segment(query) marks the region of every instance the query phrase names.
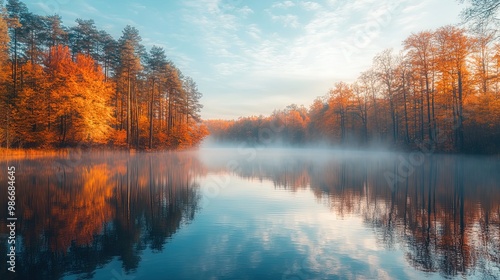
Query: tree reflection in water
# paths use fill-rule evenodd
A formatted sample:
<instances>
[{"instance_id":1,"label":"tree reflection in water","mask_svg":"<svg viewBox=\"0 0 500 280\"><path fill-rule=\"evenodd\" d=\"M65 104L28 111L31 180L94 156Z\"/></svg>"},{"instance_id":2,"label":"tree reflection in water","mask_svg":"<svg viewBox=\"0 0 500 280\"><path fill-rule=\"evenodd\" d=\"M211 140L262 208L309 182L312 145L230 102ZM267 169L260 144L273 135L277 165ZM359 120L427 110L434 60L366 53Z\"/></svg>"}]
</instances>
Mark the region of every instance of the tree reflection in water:
<instances>
[{"instance_id":1,"label":"tree reflection in water","mask_svg":"<svg viewBox=\"0 0 500 280\"><path fill-rule=\"evenodd\" d=\"M394 172L401 163L401 157L393 155L346 153L341 153L330 156L320 155L299 157L295 156L279 156L271 154L258 158L250 163L240 159L241 167L240 176L261 180L265 178L273 180L276 187L292 190L310 188L319 200L326 204L339 216L347 218L351 215L362 216L366 224L371 226L378 236L379 244L390 250L398 246L405 251L406 259L414 268L428 272L436 272L446 277L461 275L477 272L481 275L495 277L500 273L500 165L499 159L452 156L428 156L423 164L416 166L410 176L403 176L391 187L386 178L387 172Z\"/></svg>"},{"instance_id":2,"label":"tree reflection in water","mask_svg":"<svg viewBox=\"0 0 500 280\"><path fill-rule=\"evenodd\" d=\"M205 172L196 158L187 153L183 153L125 155L85 155L76 166L61 164L51 159L23 160L8 163L16 166L19 171L17 182L17 214L18 220L17 235L22 244L22 251L18 254L16 275L20 279L56 279L69 274L81 274L81 278L92 278L95 270L116 258L121 261L125 271L130 272L137 268L141 259L141 252L148 248L154 251L161 251L168 240L183 224L188 223L193 219L198 207L199 193L195 178ZM0 267L3 273L8 269L3 261ZM2 218L7 215L3 206L0 211ZM6 255L6 247L1 245L2 255ZM1 205L6 205L5 197L1 196ZM1 224L4 233L5 224Z\"/></svg>"},{"instance_id":3,"label":"tree reflection in water","mask_svg":"<svg viewBox=\"0 0 500 280\"><path fill-rule=\"evenodd\" d=\"M379 244L387 250L402 249L409 264L418 270L437 273L445 277L475 274L494 278L500 271L500 164L499 159L450 156L428 156L423 165L415 166L413 172L390 186L384 174L398 169L401 158L393 154L377 153L303 153L266 151L254 157L246 154L235 157L234 152L225 154L218 151L198 154L187 152L130 155L113 153L109 154L86 155L76 164L68 165L54 159L20 160L7 163L17 167L21 174L17 179L17 193L18 241L21 247L16 264L18 279L55 279L76 274L80 278L92 278L98 270L113 261L121 263L125 273L133 273L140 265L144 251L162 252L170 238L184 225L194 219L202 194L196 179L211 173L233 173L242 178L273 181L275 187L292 191L309 188L319 201L331 209L337 216L347 219L353 216L362 217L365 224L374 230ZM4 220L0 220L1 242L5 244L6 225ZM0 196L0 205L6 205L6 196ZM6 255L7 246L0 246L1 255ZM6 270L6 263L1 262L2 278ZM6 170L7 162L0 162L0 170ZM0 207L0 216L6 217L5 207ZM238 168L228 171L227 162Z\"/></svg>"}]
</instances>

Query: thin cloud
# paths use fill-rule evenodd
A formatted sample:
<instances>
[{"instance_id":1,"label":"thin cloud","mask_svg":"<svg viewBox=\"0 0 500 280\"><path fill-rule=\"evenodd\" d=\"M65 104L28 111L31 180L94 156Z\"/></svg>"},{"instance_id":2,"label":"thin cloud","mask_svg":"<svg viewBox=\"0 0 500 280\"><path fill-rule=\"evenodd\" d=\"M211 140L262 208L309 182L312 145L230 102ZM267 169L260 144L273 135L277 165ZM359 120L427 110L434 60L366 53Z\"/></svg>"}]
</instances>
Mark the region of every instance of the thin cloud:
<instances>
[{"instance_id":1,"label":"thin cloud","mask_svg":"<svg viewBox=\"0 0 500 280\"><path fill-rule=\"evenodd\" d=\"M272 8L281 8L286 9L292 7L296 6L295 5L295 3L291 1L285 1L281 2L273 3Z\"/></svg>"},{"instance_id":2,"label":"thin cloud","mask_svg":"<svg viewBox=\"0 0 500 280\"><path fill-rule=\"evenodd\" d=\"M138 9L143 10L147 8L148 7L144 5L137 2L133 2L133 3L128 4L128 7L132 9Z\"/></svg>"},{"instance_id":3,"label":"thin cloud","mask_svg":"<svg viewBox=\"0 0 500 280\"><path fill-rule=\"evenodd\" d=\"M285 15L271 15L272 20L276 22L280 22L281 23L286 27L296 28L299 27L299 22L298 17L297 15L287 14Z\"/></svg>"},{"instance_id":4,"label":"thin cloud","mask_svg":"<svg viewBox=\"0 0 500 280\"><path fill-rule=\"evenodd\" d=\"M243 7L239 9L238 8L238 13L244 16L247 16L254 13L254 12L250 7L246 6Z\"/></svg>"},{"instance_id":5,"label":"thin cloud","mask_svg":"<svg viewBox=\"0 0 500 280\"><path fill-rule=\"evenodd\" d=\"M100 13L99 9L98 9L91 5L86 1L84 1L83 3L82 1L82 6L85 12L92 14L98 14Z\"/></svg>"},{"instance_id":6,"label":"thin cloud","mask_svg":"<svg viewBox=\"0 0 500 280\"><path fill-rule=\"evenodd\" d=\"M417 13L421 11L428 3L428 1L420 1L422 2L411 5L406 6L403 10L402 8L402 13Z\"/></svg>"},{"instance_id":7,"label":"thin cloud","mask_svg":"<svg viewBox=\"0 0 500 280\"><path fill-rule=\"evenodd\" d=\"M305 1L307 2L301 2L300 5L306 10L311 11L315 11L320 9L323 7L319 3L310 1Z\"/></svg>"},{"instance_id":8,"label":"thin cloud","mask_svg":"<svg viewBox=\"0 0 500 280\"><path fill-rule=\"evenodd\" d=\"M252 24L248 26L247 32L252 38L256 40L260 40L261 38L261 31L256 24Z\"/></svg>"}]
</instances>

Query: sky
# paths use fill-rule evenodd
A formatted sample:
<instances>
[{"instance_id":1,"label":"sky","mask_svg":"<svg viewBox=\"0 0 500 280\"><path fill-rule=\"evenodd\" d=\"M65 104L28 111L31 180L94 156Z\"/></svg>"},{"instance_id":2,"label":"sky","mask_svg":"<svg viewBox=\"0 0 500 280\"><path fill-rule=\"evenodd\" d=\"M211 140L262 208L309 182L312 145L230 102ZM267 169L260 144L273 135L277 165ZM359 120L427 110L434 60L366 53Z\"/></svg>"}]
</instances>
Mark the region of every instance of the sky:
<instances>
[{"instance_id":1,"label":"sky","mask_svg":"<svg viewBox=\"0 0 500 280\"><path fill-rule=\"evenodd\" d=\"M375 55L388 48L399 51L403 40L412 33L460 23L459 14L463 7L457 0L302 0L267 1L263 0L170 0L166 1L150 0L23 0L31 11L38 14L60 14L65 26L72 26L77 18L95 20L97 28L105 30L118 39L126 25L134 26L140 31L142 42L148 49L154 45L164 48L169 59L173 61L184 74L193 78L203 96L201 102L204 106L201 113L203 119L234 119L247 116L269 115L276 109L282 109L291 104L310 106L316 97L325 95L338 81L352 82L364 71L369 68Z\"/></svg>"}]
</instances>

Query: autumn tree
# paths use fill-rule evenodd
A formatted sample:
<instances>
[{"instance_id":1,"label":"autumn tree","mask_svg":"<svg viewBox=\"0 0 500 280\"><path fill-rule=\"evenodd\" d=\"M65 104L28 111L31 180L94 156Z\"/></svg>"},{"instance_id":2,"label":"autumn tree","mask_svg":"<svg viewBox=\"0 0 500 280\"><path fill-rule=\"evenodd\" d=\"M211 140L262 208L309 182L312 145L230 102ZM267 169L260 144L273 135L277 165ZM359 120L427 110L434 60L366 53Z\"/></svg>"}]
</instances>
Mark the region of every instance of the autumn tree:
<instances>
[{"instance_id":1,"label":"autumn tree","mask_svg":"<svg viewBox=\"0 0 500 280\"><path fill-rule=\"evenodd\" d=\"M0 117L0 143L4 143L8 149L11 136L9 133L12 125L11 120L12 96L10 92L8 91L10 83L9 58L9 45L10 37L9 39L8 20L9 20L8 16L3 8L0 15Z\"/></svg>"},{"instance_id":2,"label":"autumn tree","mask_svg":"<svg viewBox=\"0 0 500 280\"><path fill-rule=\"evenodd\" d=\"M200 100L203 96L201 92L200 92L196 83L191 77L185 77L183 80L183 88L185 95L184 110L186 126L188 130L189 137L191 144L195 144L200 142L204 137L208 135L207 128L201 124L201 117L200 113L203 106L200 102Z\"/></svg>"},{"instance_id":3,"label":"autumn tree","mask_svg":"<svg viewBox=\"0 0 500 280\"><path fill-rule=\"evenodd\" d=\"M283 139L287 139L291 144L304 144L307 136L307 123L309 122L309 118L305 107L296 105L297 104L292 104L287 106L283 112L284 128L282 132L283 134Z\"/></svg>"},{"instance_id":4,"label":"autumn tree","mask_svg":"<svg viewBox=\"0 0 500 280\"><path fill-rule=\"evenodd\" d=\"M396 68L398 63L397 58L393 53L391 49L387 49L377 55L374 59L374 68L384 88L382 92L389 104L389 108L391 123L391 128L392 132L391 134L393 143L398 143L399 125L398 96L398 90L399 84L396 75Z\"/></svg>"},{"instance_id":5,"label":"autumn tree","mask_svg":"<svg viewBox=\"0 0 500 280\"><path fill-rule=\"evenodd\" d=\"M32 64L28 61L21 73L25 85L20 91L17 101L17 105L15 113L15 120L17 124L16 130L17 138L17 146L22 147L35 147L44 146L53 141L52 133L48 128L48 109L51 104L46 99L47 95L51 95L46 71L42 65L36 64Z\"/></svg>"},{"instance_id":6,"label":"autumn tree","mask_svg":"<svg viewBox=\"0 0 500 280\"><path fill-rule=\"evenodd\" d=\"M94 60L89 55L78 54L74 61L68 47L58 46L51 49L51 58L47 63L47 71L51 74L50 89L54 98L53 109L54 115L52 116L57 128L56 134L60 144L65 145L69 143L85 142L90 143L101 143L105 142L110 132L112 120L112 112L109 105L112 93L112 87L104 81L104 76L100 68L96 69Z\"/></svg>"},{"instance_id":7,"label":"autumn tree","mask_svg":"<svg viewBox=\"0 0 500 280\"><path fill-rule=\"evenodd\" d=\"M420 98L418 103L420 120L420 140L425 141L425 130L427 130L427 135L431 146L434 145L435 131L435 126L433 113L434 109L434 93L435 71L434 67L435 55L435 51L436 47L434 46L433 33L429 31L423 31L409 36L403 43L406 51L406 58L409 60L416 75L415 78L417 83L415 88L420 94ZM424 115L427 117L425 126Z\"/></svg>"},{"instance_id":8,"label":"autumn tree","mask_svg":"<svg viewBox=\"0 0 500 280\"><path fill-rule=\"evenodd\" d=\"M347 137L348 113L349 108L350 110L350 102L353 94L351 86L344 82L339 82L335 84L334 88L329 91L328 105L328 109L327 114L329 121L328 125L331 127L333 136L338 139L339 143L342 144L346 143Z\"/></svg>"},{"instance_id":9,"label":"autumn tree","mask_svg":"<svg viewBox=\"0 0 500 280\"><path fill-rule=\"evenodd\" d=\"M327 123L325 115L328 109L328 105L326 101L325 102L326 97L317 97L310 106L308 111L308 115L310 120L308 124L308 131L309 139L307 139L311 141L327 140L326 130L327 131L326 123Z\"/></svg>"},{"instance_id":10,"label":"autumn tree","mask_svg":"<svg viewBox=\"0 0 500 280\"><path fill-rule=\"evenodd\" d=\"M353 104L354 110L354 114L361 120L362 128L362 139L363 143L368 143L368 112L371 105L369 101L371 96L370 91L366 86L356 82L352 86L354 102Z\"/></svg>"},{"instance_id":11,"label":"autumn tree","mask_svg":"<svg viewBox=\"0 0 500 280\"><path fill-rule=\"evenodd\" d=\"M413 80L411 65L406 58L401 54L398 58L398 64L396 67L396 77L398 81L399 87L399 95L401 100L403 113L404 131L404 136L405 144L410 144L410 138L409 117L410 105L412 104L410 99L412 90L411 84Z\"/></svg>"},{"instance_id":12,"label":"autumn tree","mask_svg":"<svg viewBox=\"0 0 500 280\"><path fill-rule=\"evenodd\" d=\"M379 120L379 111L380 107L379 100L380 99L379 94L380 89L378 76L377 72L373 69L369 69L369 70L362 72L358 79L359 86L365 91L364 95L369 95L369 103L371 103L372 113L371 111L370 119L373 124L371 133L373 138L379 140L380 127Z\"/></svg>"},{"instance_id":13,"label":"autumn tree","mask_svg":"<svg viewBox=\"0 0 500 280\"><path fill-rule=\"evenodd\" d=\"M471 51L471 40L465 35L465 31L453 26L446 26L436 30L436 39L439 50L439 54L437 58L437 66L444 78L448 77L451 93L451 104L453 119L452 129L454 134L455 149L460 152L463 148L464 142L464 102L471 85L469 71L467 65L467 59Z\"/></svg>"}]
</instances>

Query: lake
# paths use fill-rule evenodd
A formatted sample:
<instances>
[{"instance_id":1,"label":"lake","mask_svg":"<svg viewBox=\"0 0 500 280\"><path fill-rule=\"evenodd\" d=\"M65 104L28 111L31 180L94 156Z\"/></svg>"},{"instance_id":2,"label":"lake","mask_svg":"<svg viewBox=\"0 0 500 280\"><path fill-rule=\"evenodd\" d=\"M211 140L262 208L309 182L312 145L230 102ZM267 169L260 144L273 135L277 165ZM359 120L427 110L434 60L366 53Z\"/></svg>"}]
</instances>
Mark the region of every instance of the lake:
<instances>
[{"instance_id":1,"label":"lake","mask_svg":"<svg viewBox=\"0 0 500 280\"><path fill-rule=\"evenodd\" d=\"M0 160L0 183L5 186L7 182L7 166L16 166L16 273L7 272L8 263L0 261L0 279L353 279L434 279L449 278L494 279L500 276L500 158L412 153L356 152L315 149L258 149L249 147L231 149L206 148L196 151L133 154L117 152L71 153L67 156L30 159ZM0 227L1 257L8 259L7 198L3 193L0 197Z\"/></svg>"}]
</instances>

